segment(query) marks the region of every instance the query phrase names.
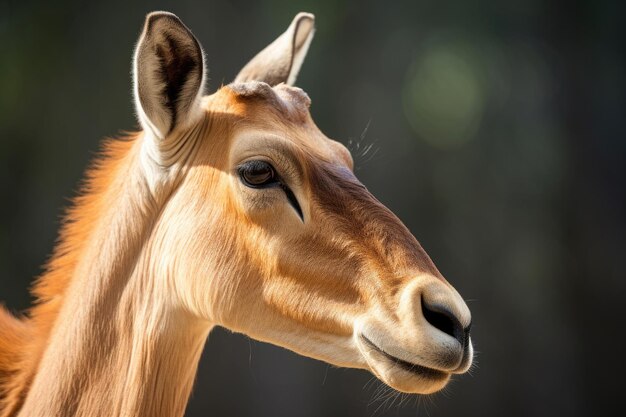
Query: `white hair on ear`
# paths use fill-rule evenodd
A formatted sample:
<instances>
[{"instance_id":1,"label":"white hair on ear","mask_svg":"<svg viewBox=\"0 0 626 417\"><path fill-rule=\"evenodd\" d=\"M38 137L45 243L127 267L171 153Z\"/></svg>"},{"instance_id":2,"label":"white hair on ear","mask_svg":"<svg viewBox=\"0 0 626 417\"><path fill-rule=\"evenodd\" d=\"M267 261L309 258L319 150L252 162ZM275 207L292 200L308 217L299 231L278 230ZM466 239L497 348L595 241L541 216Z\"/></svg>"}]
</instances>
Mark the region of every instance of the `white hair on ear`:
<instances>
[{"instance_id":1,"label":"white hair on ear","mask_svg":"<svg viewBox=\"0 0 626 417\"><path fill-rule=\"evenodd\" d=\"M296 80L309 48L314 36L315 31L314 24L314 17L310 14L301 13L293 20L298 22L298 26L295 30L293 42L293 54L291 66L286 84L291 85L295 85ZM304 17L298 20L298 16Z\"/></svg>"},{"instance_id":2,"label":"white hair on ear","mask_svg":"<svg viewBox=\"0 0 626 417\"><path fill-rule=\"evenodd\" d=\"M199 112L199 102L202 95L205 78L204 54L199 43L188 28L174 14L167 12L152 12L146 18L144 28L136 46L133 62L133 89L136 109L139 121L145 130L150 130L157 138L162 139L176 129L188 126L190 122L196 119Z\"/></svg>"}]
</instances>

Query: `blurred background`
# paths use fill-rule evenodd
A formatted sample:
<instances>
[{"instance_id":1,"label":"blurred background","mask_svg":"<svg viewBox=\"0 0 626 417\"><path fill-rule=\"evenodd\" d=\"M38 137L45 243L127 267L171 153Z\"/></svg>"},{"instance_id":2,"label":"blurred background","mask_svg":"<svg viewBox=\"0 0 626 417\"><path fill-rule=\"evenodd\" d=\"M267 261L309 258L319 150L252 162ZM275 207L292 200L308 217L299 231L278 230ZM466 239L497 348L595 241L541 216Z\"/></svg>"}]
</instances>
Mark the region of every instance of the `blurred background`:
<instances>
[{"instance_id":1,"label":"blurred background","mask_svg":"<svg viewBox=\"0 0 626 417\"><path fill-rule=\"evenodd\" d=\"M626 255L625 2L596 1L374 1L296 0L236 1L26 1L0 0L0 298L16 313L32 303L27 288L52 250L61 214L102 137L137 128L131 100L130 66L132 51L147 11L162 9L177 13L203 43L210 71L210 92L231 81L244 63L285 29L298 10L314 12L318 29L297 83L313 98L312 115L322 130L354 151L359 178L409 226L446 277L468 301L474 318L473 337L479 361L471 375L457 377L445 392L426 398L387 399L376 380L366 371L340 369L219 329L210 334L186 416L476 416L611 415L622 402L625 279L623 260Z\"/></svg>"}]
</instances>

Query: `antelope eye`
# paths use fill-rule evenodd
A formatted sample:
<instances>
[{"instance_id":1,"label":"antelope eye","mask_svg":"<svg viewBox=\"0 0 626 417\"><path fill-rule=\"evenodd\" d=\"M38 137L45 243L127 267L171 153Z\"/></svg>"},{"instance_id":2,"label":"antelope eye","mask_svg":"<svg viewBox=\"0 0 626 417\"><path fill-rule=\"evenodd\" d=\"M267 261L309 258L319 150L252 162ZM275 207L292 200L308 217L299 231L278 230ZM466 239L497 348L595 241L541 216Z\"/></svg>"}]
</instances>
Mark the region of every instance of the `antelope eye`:
<instances>
[{"instance_id":1,"label":"antelope eye","mask_svg":"<svg viewBox=\"0 0 626 417\"><path fill-rule=\"evenodd\" d=\"M245 163L238 167L238 173L243 183L248 186L254 188L258 188L267 186L278 183L278 178L275 169L267 162L259 160L245 162Z\"/></svg>"}]
</instances>

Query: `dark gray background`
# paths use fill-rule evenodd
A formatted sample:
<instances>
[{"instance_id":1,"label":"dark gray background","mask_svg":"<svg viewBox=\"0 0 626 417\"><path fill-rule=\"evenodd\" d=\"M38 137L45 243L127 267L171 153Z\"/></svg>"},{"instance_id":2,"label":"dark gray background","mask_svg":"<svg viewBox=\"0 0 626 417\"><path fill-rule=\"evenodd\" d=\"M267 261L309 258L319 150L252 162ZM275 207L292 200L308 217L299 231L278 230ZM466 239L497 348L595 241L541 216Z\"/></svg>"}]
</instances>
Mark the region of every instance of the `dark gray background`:
<instances>
[{"instance_id":1,"label":"dark gray background","mask_svg":"<svg viewBox=\"0 0 626 417\"><path fill-rule=\"evenodd\" d=\"M131 99L130 58L146 12L159 8L176 12L203 43L210 70L210 92L230 81L245 62L283 30L298 10L316 13L318 30L298 82L313 98L312 114L325 134L350 145L356 156L359 177L417 236L446 277L470 303L479 362L472 374L457 378L444 393L420 400L409 398L400 406L376 399L378 383L365 371L339 369L218 329L209 338L187 415L254 416L474 416L605 415L619 403L624 366L623 325L625 230L625 63L624 2L487 1L256 1L157 2L153 1L0 1L0 298L15 312L32 302L26 289L52 249L60 216L101 138L136 128Z\"/></svg>"}]
</instances>

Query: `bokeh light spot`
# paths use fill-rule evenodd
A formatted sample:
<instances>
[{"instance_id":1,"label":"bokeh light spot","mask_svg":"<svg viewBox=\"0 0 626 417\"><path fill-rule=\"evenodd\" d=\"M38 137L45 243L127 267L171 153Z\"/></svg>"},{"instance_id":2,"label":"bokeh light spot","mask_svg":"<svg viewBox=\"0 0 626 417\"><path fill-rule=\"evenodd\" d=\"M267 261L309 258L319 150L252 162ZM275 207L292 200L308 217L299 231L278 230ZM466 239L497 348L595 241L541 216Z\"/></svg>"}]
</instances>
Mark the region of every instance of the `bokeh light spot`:
<instances>
[{"instance_id":1,"label":"bokeh light spot","mask_svg":"<svg viewBox=\"0 0 626 417\"><path fill-rule=\"evenodd\" d=\"M408 73L403 90L404 109L407 120L414 131L419 137L434 147L442 149L456 148L471 140L478 128L482 116L485 99L477 68L455 48L445 44L432 46L416 57Z\"/></svg>"}]
</instances>

